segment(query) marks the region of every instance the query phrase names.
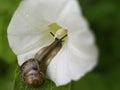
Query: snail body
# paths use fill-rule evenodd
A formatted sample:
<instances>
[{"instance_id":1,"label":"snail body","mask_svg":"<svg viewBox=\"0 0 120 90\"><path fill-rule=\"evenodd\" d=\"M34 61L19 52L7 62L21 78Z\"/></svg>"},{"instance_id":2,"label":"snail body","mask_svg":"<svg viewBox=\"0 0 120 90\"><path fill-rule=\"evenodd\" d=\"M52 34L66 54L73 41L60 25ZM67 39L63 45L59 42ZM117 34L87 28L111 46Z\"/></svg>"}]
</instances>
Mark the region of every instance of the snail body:
<instances>
[{"instance_id":1,"label":"snail body","mask_svg":"<svg viewBox=\"0 0 120 90\"><path fill-rule=\"evenodd\" d=\"M62 47L62 43L63 39L68 35L66 35L61 38L62 39L55 38L54 42L52 43L48 46L43 48L36 53L33 59L30 59L23 63L23 65L21 67L21 72L20 72L23 82L24 82L28 85L33 86L38 86L42 85L43 81L44 82L46 70L47 70L47 67L52 59L53 59Z\"/></svg>"}]
</instances>

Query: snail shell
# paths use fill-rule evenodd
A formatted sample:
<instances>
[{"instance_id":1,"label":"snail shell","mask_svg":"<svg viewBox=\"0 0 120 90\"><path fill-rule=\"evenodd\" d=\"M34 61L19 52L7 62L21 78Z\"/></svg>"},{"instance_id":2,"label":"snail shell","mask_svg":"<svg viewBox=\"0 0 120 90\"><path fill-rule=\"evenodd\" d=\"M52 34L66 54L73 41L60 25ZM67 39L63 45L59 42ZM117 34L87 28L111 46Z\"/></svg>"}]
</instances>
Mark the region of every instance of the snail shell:
<instances>
[{"instance_id":1,"label":"snail shell","mask_svg":"<svg viewBox=\"0 0 120 90\"><path fill-rule=\"evenodd\" d=\"M40 71L38 66L35 60L34 59L30 59L24 63L21 67L21 72L20 73L23 81L27 84L31 86L40 86L44 81L44 77L45 77L44 73Z\"/></svg>"}]
</instances>

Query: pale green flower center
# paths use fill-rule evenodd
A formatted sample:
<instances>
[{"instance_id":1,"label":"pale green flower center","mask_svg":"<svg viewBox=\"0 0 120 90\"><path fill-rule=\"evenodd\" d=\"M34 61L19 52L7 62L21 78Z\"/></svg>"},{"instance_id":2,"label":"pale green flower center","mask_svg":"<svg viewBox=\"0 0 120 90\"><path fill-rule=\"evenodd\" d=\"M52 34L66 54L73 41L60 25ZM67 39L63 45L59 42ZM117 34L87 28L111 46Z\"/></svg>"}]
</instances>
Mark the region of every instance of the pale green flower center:
<instances>
[{"instance_id":1,"label":"pale green flower center","mask_svg":"<svg viewBox=\"0 0 120 90\"><path fill-rule=\"evenodd\" d=\"M58 38L59 39L66 35L67 33L67 29L66 29L62 27L56 23L53 23L47 26L49 27L53 30L51 31L55 31L53 32L55 35L54 39L55 38Z\"/></svg>"}]
</instances>

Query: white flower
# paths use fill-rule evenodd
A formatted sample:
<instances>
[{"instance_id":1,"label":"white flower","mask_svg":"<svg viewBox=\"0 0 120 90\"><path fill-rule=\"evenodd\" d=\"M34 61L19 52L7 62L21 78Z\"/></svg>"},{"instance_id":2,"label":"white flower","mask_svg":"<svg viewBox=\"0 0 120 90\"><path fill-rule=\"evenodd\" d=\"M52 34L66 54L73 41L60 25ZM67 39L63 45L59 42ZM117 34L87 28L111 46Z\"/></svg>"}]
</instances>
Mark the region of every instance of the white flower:
<instances>
[{"instance_id":1,"label":"white flower","mask_svg":"<svg viewBox=\"0 0 120 90\"><path fill-rule=\"evenodd\" d=\"M97 58L98 54L96 46L94 42L94 37L88 26L87 22L83 16L77 1L75 0L23 0L20 5L18 9L16 11L12 19L8 28L8 37L9 43L12 49L17 56L19 65L21 65L27 60L34 57L34 56L37 51L53 42L54 38L50 35L50 31L54 33L59 29L63 28L67 30L68 37L63 46L56 56L53 59L50 63L47 69L47 74L51 80L55 82L57 86L64 85L68 83L72 80L77 80L79 79L88 72L93 69L97 62Z\"/></svg>"}]
</instances>

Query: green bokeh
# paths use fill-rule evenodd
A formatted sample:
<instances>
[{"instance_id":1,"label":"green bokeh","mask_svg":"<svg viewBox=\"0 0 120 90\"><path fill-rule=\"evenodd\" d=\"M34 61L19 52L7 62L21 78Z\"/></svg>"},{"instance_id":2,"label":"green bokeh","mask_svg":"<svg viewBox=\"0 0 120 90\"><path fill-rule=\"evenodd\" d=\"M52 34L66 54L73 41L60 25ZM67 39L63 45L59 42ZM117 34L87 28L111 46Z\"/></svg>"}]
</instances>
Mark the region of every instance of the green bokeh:
<instances>
[{"instance_id":1,"label":"green bokeh","mask_svg":"<svg viewBox=\"0 0 120 90\"><path fill-rule=\"evenodd\" d=\"M99 62L97 66L94 71L91 72L84 76L81 80L76 82L72 82L72 89L77 90L120 90L120 11L120 7L119 3L120 3L118 0L79 0L83 11L84 16L86 17L89 23L91 28L95 34L96 38L96 42L99 48ZM0 0L0 90L11 90L11 89L13 85L13 81L15 69L17 65L17 62L16 57L12 51L9 47L7 37L6 31L11 18L14 12L18 6L20 1L21 0Z\"/></svg>"}]
</instances>

